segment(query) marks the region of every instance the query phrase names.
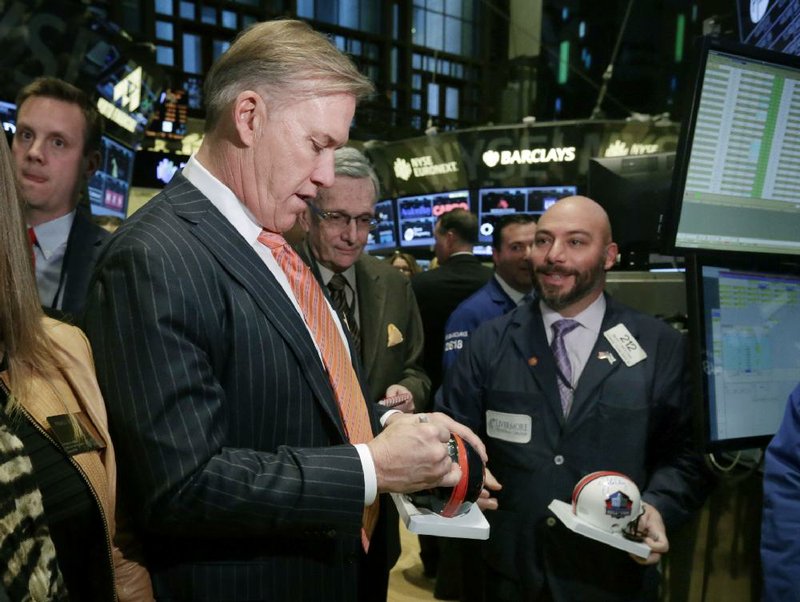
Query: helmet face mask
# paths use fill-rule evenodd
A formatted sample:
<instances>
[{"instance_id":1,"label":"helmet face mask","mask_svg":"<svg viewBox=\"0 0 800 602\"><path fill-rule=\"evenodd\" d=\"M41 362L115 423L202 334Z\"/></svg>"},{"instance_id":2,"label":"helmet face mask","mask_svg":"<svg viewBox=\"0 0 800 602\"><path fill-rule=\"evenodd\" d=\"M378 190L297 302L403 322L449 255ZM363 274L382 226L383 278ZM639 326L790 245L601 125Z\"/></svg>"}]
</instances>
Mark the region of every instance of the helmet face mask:
<instances>
[{"instance_id":1,"label":"helmet face mask","mask_svg":"<svg viewBox=\"0 0 800 602\"><path fill-rule=\"evenodd\" d=\"M644 504L642 503L641 513L628 523L622 533L625 538L633 541L640 542L644 541L645 536L644 533L638 530L638 524L639 520L644 514Z\"/></svg>"},{"instance_id":2,"label":"helmet face mask","mask_svg":"<svg viewBox=\"0 0 800 602\"><path fill-rule=\"evenodd\" d=\"M634 541L642 541L643 537L637 528L639 518L645 513L638 487L631 479L621 473L606 471L599 471L586 476L577 483L573 491L572 500L573 513L591 525L609 533L617 533Z\"/></svg>"}]
</instances>

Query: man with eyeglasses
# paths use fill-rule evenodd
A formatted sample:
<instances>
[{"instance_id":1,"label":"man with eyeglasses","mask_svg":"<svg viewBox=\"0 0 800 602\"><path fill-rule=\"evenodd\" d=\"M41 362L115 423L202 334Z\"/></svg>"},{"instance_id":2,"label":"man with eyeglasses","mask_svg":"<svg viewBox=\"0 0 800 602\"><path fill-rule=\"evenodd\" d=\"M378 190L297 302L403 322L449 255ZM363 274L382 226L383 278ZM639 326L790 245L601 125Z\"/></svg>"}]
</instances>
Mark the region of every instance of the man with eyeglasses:
<instances>
[{"instance_id":1,"label":"man with eyeglasses","mask_svg":"<svg viewBox=\"0 0 800 602\"><path fill-rule=\"evenodd\" d=\"M420 314L408 280L395 268L362 252L367 242L369 232L377 226L374 210L379 191L378 179L367 158L355 148L343 147L335 151L333 186L319 190L316 199L310 202L308 211L300 217L300 223L308 235L300 253L308 262L318 280L328 291L357 350L371 401L386 399L404 412L413 412L415 406L424 402L430 391L430 380L421 367L423 336ZM397 515L394 508L385 503L381 517L388 524L387 535L387 554L368 559L377 568L372 574L385 576L384 592L388 584L388 572L395 563L400 553Z\"/></svg>"},{"instance_id":2,"label":"man with eyeglasses","mask_svg":"<svg viewBox=\"0 0 800 602\"><path fill-rule=\"evenodd\" d=\"M359 353L372 401L402 396L407 400L396 408L409 412L427 400L430 389L430 380L421 367L423 343L422 324L416 301L408 281L398 271L375 258L363 253L369 234L377 225L374 208L379 188L377 176L365 156L354 148L344 147L336 151L334 167L335 179L331 188L321 189L300 222L308 236L303 251L319 280L327 289L334 304L340 312Z\"/></svg>"}]
</instances>

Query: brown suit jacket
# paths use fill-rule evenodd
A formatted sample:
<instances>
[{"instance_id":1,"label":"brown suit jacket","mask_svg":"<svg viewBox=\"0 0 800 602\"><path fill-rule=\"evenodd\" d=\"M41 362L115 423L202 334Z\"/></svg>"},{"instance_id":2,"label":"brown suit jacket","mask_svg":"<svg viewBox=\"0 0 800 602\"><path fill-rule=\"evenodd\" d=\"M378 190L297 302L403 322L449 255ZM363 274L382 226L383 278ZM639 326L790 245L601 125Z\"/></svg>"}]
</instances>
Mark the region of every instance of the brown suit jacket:
<instances>
[{"instance_id":1,"label":"brown suit jacket","mask_svg":"<svg viewBox=\"0 0 800 602\"><path fill-rule=\"evenodd\" d=\"M432 382L421 366L424 343L422 324L419 309L408 279L395 268L371 256L362 255L355 264L359 304L363 365L371 400L376 401L382 398L388 386L398 384L405 386L412 393L417 409L427 403Z\"/></svg>"}]
</instances>

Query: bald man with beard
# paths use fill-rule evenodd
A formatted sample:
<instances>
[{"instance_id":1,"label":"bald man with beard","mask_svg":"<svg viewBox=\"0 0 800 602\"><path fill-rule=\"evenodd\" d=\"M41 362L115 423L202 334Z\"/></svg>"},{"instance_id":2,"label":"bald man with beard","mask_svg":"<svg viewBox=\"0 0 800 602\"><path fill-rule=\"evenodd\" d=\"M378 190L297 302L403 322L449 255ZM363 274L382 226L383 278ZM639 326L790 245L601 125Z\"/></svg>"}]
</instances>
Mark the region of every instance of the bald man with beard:
<instances>
[{"instance_id":1,"label":"bald man with beard","mask_svg":"<svg viewBox=\"0 0 800 602\"><path fill-rule=\"evenodd\" d=\"M520 601L623 600L657 600L659 575L655 566L669 549L668 533L702 503L710 483L699 454L693 449L684 337L665 323L620 304L605 293L606 271L614 267L618 252L605 211L590 198L575 196L560 200L539 219L531 260L539 299L477 329L447 375L436 406L476 430L487 444L490 470L503 488L496 488L487 515L491 525L491 537L482 550L486 600ZM553 498L569 503L574 485L585 475L600 470L620 472L630 477L641 490L645 511L635 524L652 551L646 561L569 531L547 508Z\"/></svg>"}]
</instances>

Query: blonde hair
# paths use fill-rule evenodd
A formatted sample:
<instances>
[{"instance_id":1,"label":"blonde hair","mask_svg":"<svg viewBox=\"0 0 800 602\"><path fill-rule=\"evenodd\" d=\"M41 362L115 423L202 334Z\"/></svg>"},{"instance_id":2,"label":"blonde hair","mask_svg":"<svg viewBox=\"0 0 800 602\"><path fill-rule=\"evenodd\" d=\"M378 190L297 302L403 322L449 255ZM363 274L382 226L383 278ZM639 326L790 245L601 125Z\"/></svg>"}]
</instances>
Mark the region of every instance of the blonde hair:
<instances>
[{"instance_id":1,"label":"blonde hair","mask_svg":"<svg viewBox=\"0 0 800 602\"><path fill-rule=\"evenodd\" d=\"M313 30L308 24L296 20L282 19L254 24L240 33L226 52L216 61L207 74L205 83L206 131L211 131L216 125L225 108L244 90L258 91L269 102L280 102L279 95L286 96L284 102L341 93L351 94L359 100L372 93L374 88L370 80L359 72L351 60L341 52L322 34Z\"/></svg>"},{"instance_id":2,"label":"blonde hair","mask_svg":"<svg viewBox=\"0 0 800 602\"><path fill-rule=\"evenodd\" d=\"M24 206L15 175L11 155L5 136L0 136L0 229L0 243L3 247L0 257L0 342L3 346L8 368L12 394L7 409L10 413L15 407L14 398L25 397L27 379L23 376L33 370L43 371L55 361L48 338L42 326L43 314L36 285L30 247L26 233L24 214Z\"/></svg>"}]
</instances>

